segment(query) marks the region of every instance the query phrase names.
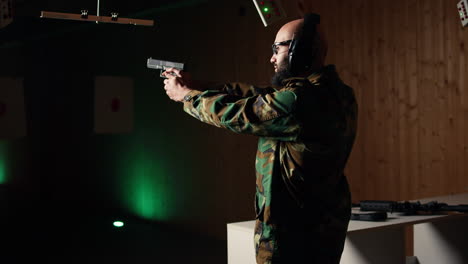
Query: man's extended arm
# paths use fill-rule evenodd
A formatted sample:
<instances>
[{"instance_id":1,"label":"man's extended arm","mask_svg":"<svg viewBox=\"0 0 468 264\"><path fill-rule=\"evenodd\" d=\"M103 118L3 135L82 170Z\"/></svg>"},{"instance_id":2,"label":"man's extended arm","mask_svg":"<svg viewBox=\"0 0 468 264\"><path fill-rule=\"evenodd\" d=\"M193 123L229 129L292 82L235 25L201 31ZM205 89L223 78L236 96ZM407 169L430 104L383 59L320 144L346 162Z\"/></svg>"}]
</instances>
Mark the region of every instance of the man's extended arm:
<instances>
[{"instance_id":1,"label":"man's extended arm","mask_svg":"<svg viewBox=\"0 0 468 264\"><path fill-rule=\"evenodd\" d=\"M241 89L255 86L236 83L228 84L224 85L225 89L201 91L192 88L190 78L186 76L181 72L177 70L173 70L174 74L164 73L168 79L164 80L166 93L173 101L184 102L184 110L191 115L203 122L219 127L225 128L237 133L242 133L260 136L277 138L283 140L294 140L297 136L299 132L299 126L296 119L293 114L296 106L296 94L293 89L274 90L270 88L270 93L255 93L255 89Z\"/></svg>"},{"instance_id":2,"label":"man's extended arm","mask_svg":"<svg viewBox=\"0 0 468 264\"><path fill-rule=\"evenodd\" d=\"M230 130L237 133L242 133L267 137L272 137L287 141L296 139L299 130L299 126L296 119L293 114L296 103L296 94L291 90L283 90L263 95L261 94L249 97L245 97L228 94L222 91L209 90L204 92L197 91L193 91L189 93L191 100L184 103L184 111L201 121L205 123Z\"/></svg>"},{"instance_id":3,"label":"man's extended arm","mask_svg":"<svg viewBox=\"0 0 468 264\"><path fill-rule=\"evenodd\" d=\"M262 94L272 93L276 90L270 87L259 87L252 85L244 83L235 82L233 83L229 83L218 86L220 88L214 90L219 90L227 93L231 95L234 95L244 97L248 97L257 95ZM210 90L209 88L206 90Z\"/></svg>"}]
</instances>

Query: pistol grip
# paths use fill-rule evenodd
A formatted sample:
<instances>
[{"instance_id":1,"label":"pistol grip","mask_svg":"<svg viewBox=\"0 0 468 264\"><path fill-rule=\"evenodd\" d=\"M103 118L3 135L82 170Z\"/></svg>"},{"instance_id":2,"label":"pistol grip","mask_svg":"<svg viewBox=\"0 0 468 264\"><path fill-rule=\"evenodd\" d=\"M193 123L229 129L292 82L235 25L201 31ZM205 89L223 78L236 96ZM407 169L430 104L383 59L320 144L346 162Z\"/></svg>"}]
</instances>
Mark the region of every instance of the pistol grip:
<instances>
[{"instance_id":1,"label":"pistol grip","mask_svg":"<svg viewBox=\"0 0 468 264\"><path fill-rule=\"evenodd\" d=\"M166 69L161 69L160 73L160 77L163 78L167 79L168 78L164 76L163 73L165 70ZM177 74L173 73L175 72L170 72L170 74L177 77Z\"/></svg>"}]
</instances>

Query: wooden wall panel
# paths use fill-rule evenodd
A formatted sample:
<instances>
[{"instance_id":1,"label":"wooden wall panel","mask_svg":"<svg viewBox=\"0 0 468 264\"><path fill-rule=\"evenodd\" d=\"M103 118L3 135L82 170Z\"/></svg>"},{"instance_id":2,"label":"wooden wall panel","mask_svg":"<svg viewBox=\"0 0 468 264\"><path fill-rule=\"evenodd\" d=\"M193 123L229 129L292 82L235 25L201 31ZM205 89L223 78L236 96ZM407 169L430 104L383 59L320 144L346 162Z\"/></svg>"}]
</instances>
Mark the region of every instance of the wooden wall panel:
<instances>
[{"instance_id":1,"label":"wooden wall panel","mask_svg":"<svg viewBox=\"0 0 468 264\"><path fill-rule=\"evenodd\" d=\"M328 63L336 64L343 80L355 88L360 108L359 130L357 141L347 168L347 173L352 186L353 200L370 199L413 199L468 191L468 132L467 103L468 99L466 66L467 61L465 44L468 38L468 31L461 27L456 6L457 0L416 0L376 1L370 0L348 1L341 0L319 1L306 1L306 10L322 14L322 25L328 34L329 44Z\"/></svg>"},{"instance_id":2,"label":"wooden wall panel","mask_svg":"<svg viewBox=\"0 0 468 264\"><path fill-rule=\"evenodd\" d=\"M305 2L306 11L316 12L322 15L322 26L327 34L329 45L328 63L335 64L343 80L354 88L359 104L359 127L358 136L346 170L351 185L353 200L378 199L406 200L468 191L468 132L468 100L465 45L468 32L461 27L456 8L456 0L398 0L394 1L372 0L310 0ZM222 49L208 57L199 58L199 64L206 63L223 66L208 74L199 71L199 76L206 78L226 79L260 84L268 81L273 72L269 62L270 54L269 46L282 23L265 28L259 22L258 16L250 7L251 2L247 0L226 4L226 10L243 6L247 11L246 16L240 17L232 13L231 22L224 17L217 18L225 32L230 32L227 40L218 39L214 43L222 43ZM206 183L215 180L215 185L230 186L210 194L219 198L216 204L224 207L212 215L213 222L246 220L251 217L252 197L254 191L253 156L256 141L254 137L235 135L209 127L209 136L219 142L230 142L217 149L217 164L207 170ZM290 19L298 18L299 14L295 10L296 1L283 1ZM224 33L210 29L212 33L206 34L205 38ZM219 235L225 226L214 225ZM217 178L222 173L224 178Z\"/></svg>"},{"instance_id":3,"label":"wooden wall panel","mask_svg":"<svg viewBox=\"0 0 468 264\"><path fill-rule=\"evenodd\" d=\"M354 87L360 108L358 137L346 171L351 184L354 201L365 199L412 199L468 191L468 83L466 45L468 41L468 30L461 27L456 8L456 0L304 0L306 9L321 14L323 27L328 36L329 48L328 63L335 64L343 80ZM217 5L201 5L193 8L168 10L157 14L158 27L150 31L139 29L118 31L127 37L138 35L141 41L131 47L138 47L138 68L132 64L107 70L101 69L110 53L95 51L100 59L90 59L95 73L121 71L127 75L132 73L139 82L137 90L140 94L150 89L160 89L158 96L147 101L141 100L136 105L145 104L143 109L151 109L153 116L163 108L171 118L153 120L148 112L138 114L149 123L155 122L166 131L163 135L173 136L165 141L182 141L185 148L172 150L175 155L193 160L189 175L175 175L180 179L191 178L182 184L191 185L192 192L181 194L191 210L181 211L178 219L173 220L218 237L225 237L225 223L254 219L253 201L255 188L254 160L256 137L238 135L200 123L183 114L180 105L169 102L162 91L162 82L158 79L145 79L144 60L149 56L171 60L182 59L187 62L194 78L227 81L241 81L258 84L267 83L274 72L269 62L271 51L270 46L281 23L264 28L250 0L236 0ZM19 71L5 64L1 69L5 72L19 72L29 70L17 58L29 53L40 54L45 49L40 45L30 50L15 50L15 59L6 48L2 54L6 61L14 61ZM291 20L299 15L295 10L296 0L282 1ZM192 128L179 138L175 124ZM150 140L157 146L160 139L153 135ZM109 162L103 166L111 171L114 165ZM145 127L149 132L158 132L157 128ZM92 35L104 32L93 28ZM42 78L33 75L33 80Z\"/></svg>"}]
</instances>

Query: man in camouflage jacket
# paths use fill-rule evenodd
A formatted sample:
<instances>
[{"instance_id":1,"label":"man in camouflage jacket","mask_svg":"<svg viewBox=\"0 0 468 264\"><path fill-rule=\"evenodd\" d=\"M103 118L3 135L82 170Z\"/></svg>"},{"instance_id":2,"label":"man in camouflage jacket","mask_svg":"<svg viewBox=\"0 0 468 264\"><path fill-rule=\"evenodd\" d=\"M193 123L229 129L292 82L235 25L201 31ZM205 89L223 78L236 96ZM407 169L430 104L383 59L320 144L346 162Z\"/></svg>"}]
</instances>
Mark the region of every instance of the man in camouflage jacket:
<instances>
[{"instance_id":1,"label":"man in camouflage jacket","mask_svg":"<svg viewBox=\"0 0 468 264\"><path fill-rule=\"evenodd\" d=\"M165 91L172 100L184 103L184 111L200 121L238 133L244 133L259 136L256 160L256 224L254 237L257 263L261 264L274 263L302 263L339 264L350 216L350 196L348 184L343 172L355 139L357 119L357 106L352 88L341 81L333 65L323 66L327 48L322 31L318 30L317 45L317 61L312 71L296 76L287 76L288 61L287 55L289 47L287 43L303 25L303 20L296 20L286 24L278 31L273 48L274 53L270 61L274 64L276 73L272 83L281 85L277 88L262 88L240 83L232 83L195 90L186 74L175 69L166 70Z\"/></svg>"}]
</instances>

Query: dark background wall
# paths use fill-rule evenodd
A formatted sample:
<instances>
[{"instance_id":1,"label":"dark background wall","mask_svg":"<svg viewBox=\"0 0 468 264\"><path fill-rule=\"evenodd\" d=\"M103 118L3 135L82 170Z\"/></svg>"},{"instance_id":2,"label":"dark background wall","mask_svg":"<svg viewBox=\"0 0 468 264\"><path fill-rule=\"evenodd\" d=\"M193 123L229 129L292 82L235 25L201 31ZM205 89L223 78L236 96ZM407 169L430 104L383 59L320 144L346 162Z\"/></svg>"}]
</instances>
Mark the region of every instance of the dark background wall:
<instances>
[{"instance_id":1,"label":"dark background wall","mask_svg":"<svg viewBox=\"0 0 468 264\"><path fill-rule=\"evenodd\" d=\"M25 138L0 141L0 157L4 175L0 188L3 228L10 240L9 261L13 263L20 258L34 255L52 262L105 262L111 260L122 263L157 262L224 263L226 258L226 223L253 219L254 170L255 137L235 134L202 124L183 113L181 105L170 101L165 95L159 73L145 68L147 57L186 62L193 76L202 79L267 83L273 71L269 61L271 54L270 46L279 28L286 20L265 29L250 0L228 1L114 1L102 2L102 14L118 9L121 16L154 19L156 24L153 28L39 19L40 10L78 13L84 7L95 13L95 1L39 1L17 0L15 22L0 31L0 76L21 77L24 81L28 134ZM343 80L355 88L360 106L358 138L347 168L354 201L366 199L413 199L467 191L468 150L467 121L468 102L465 46L468 36L460 24L455 0L346 1L342 0L316 1L304 1L305 10L319 12L330 44L328 62L336 65ZM103 75L131 77L134 81L134 131L128 134L98 135L93 133L94 77ZM299 17L295 1L283 1L290 20ZM124 219L128 225L123 229L115 229L110 225L114 219Z\"/></svg>"},{"instance_id":2,"label":"dark background wall","mask_svg":"<svg viewBox=\"0 0 468 264\"><path fill-rule=\"evenodd\" d=\"M133 6L122 4L114 9L123 10L119 15L154 19L157 26L153 28L39 19L40 10L78 13L81 7L78 3L54 1L42 2L23 1L17 3L15 22L1 31L1 76L24 78L24 83L28 133L26 138L2 141L2 158L5 162L5 176L1 186L4 214L4 231L9 234L8 260L13 262L31 255L48 261L105 262L135 263L149 261L164 263L222 263L226 261L226 223L253 219L254 166L255 137L239 136L198 123L182 111L182 105L167 100L159 73L146 68L147 57L186 62L193 75L203 79L234 80L244 78L247 82L266 75L271 69L264 67L261 74L257 69L260 63L266 67L275 30L264 28L251 1L220 2L216 1L136 1ZM98 135L93 133L94 78L103 75L131 77L134 81L134 131L128 134ZM122 229L112 228L112 220L123 219L127 225ZM260 35L243 35L254 30ZM91 0L87 5L92 7L96 4Z\"/></svg>"}]
</instances>

